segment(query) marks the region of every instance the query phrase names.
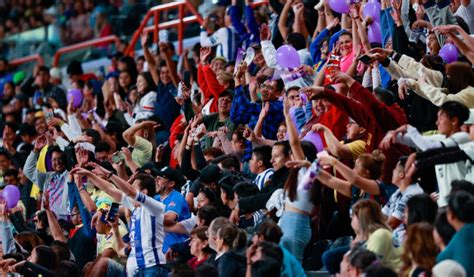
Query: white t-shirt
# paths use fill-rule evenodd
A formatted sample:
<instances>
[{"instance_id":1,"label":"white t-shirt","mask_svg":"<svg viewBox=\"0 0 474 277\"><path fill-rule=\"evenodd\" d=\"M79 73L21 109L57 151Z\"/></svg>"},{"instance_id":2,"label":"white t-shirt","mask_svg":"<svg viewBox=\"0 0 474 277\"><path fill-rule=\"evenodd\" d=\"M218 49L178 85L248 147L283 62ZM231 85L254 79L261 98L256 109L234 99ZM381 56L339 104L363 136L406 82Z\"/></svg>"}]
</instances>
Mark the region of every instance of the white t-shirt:
<instances>
[{"instance_id":1,"label":"white t-shirt","mask_svg":"<svg viewBox=\"0 0 474 277\"><path fill-rule=\"evenodd\" d=\"M474 1L471 0L470 4L466 7L461 4L455 13L455 16L459 16L460 17L465 21L469 28L470 32L470 34L474 34Z\"/></svg>"}]
</instances>

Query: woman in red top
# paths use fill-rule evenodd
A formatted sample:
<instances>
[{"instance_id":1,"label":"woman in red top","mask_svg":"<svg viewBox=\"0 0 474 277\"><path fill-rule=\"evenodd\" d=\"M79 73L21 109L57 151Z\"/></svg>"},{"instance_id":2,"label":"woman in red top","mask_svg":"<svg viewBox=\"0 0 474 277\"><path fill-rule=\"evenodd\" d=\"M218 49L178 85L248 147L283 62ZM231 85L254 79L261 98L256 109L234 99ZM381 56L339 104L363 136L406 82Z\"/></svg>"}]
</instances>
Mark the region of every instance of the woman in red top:
<instances>
[{"instance_id":1,"label":"woman in red top","mask_svg":"<svg viewBox=\"0 0 474 277\"><path fill-rule=\"evenodd\" d=\"M190 259L187 263L194 270L196 270L198 266L204 263L212 252L212 250L209 246L207 233L208 227L206 226L201 226L194 229L191 233L190 252L194 257Z\"/></svg>"}]
</instances>

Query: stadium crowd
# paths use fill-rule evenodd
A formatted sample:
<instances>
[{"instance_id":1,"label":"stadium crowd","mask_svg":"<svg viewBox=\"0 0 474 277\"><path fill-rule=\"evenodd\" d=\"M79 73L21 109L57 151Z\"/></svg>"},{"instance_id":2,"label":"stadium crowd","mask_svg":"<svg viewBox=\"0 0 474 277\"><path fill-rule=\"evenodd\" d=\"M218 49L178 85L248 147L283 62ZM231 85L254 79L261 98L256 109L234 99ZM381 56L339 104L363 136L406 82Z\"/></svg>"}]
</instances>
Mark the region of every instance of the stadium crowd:
<instances>
[{"instance_id":1,"label":"stadium crowd","mask_svg":"<svg viewBox=\"0 0 474 277\"><path fill-rule=\"evenodd\" d=\"M160 40L154 52L148 35L140 37L144 56L130 57L116 52L105 77L83 71L81 63L73 60L67 67L68 81L54 68L37 65L32 72L16 72L5 59L0 60L2 146L0 150L0 272L30 276L302 276L317 270L340 276L474 276L474 79L472 67L474 55L474 4L473 0L371 1L365 3L330 0L314 1L270 0L268 6L253 7L251 0L219 1L201 25L200 43L178 55L171 43ZM94 33L79 27L78 41Z\"/></svg>"}]
</instances>

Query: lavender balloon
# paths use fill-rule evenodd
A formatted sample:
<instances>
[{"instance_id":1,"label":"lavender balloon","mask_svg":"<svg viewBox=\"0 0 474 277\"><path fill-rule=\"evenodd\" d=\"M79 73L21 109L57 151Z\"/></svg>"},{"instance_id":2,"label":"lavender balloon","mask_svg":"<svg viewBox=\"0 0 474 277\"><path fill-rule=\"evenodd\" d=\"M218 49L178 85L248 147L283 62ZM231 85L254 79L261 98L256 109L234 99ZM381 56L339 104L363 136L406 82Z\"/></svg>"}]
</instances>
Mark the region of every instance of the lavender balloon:
<instances>
[{"instance_id":1,"label":"lavender balloon","mask_svg":"<svg viewBox=\"0 0 474 277\"><path fill-rule=\"evenodd\" d=\"M82 93L80 89L70 89L67 94L67 101L70 102L73 98L73 106L74 108L78 108L80 107L82 103L83 97Z\"/></svg>"},{"instance_id":2,"label":"lavender balloon","mask_svg":"<svg viewBox=\"0 0 474 277\"><path fill-rule=\"evenodd\" d=\"M443 46L439 52L439 55L443 60L444 61L449 64L450 63L457 61L459 53L457 48L452 44L447 44Z\"/></svg>"},{"instance_id":3,"label":"lavender balloon","mask_svg":"<svg viewBox=\"0 0 474 277\"><path fill-rule=\"evenodd\" d=\"M380 20L380 15L381 7L380 3L376 2L369 2L364 5L363 11L363 15L364 17L371 16L374 21L379 22Z\"/></svg>"},{"instance_id":4,"label":"lavender balloon","mask_svg":"<svg viewBox=\"0 0 474 277\"><path fill-rule=\"evenodd\" d=\"M317 152L319 152L323 150L324 148L323 142L319 134L319 133L311 131L309 132L308 132L302 140L308 141L312 143L317 148Z\"/></svg>"},{"instance_id":5,"label":"lavender balloon","mask_svg":"<svg viewBox=\"0 0 474 277\"><path fill-rule=\"evenodd\" d=\"M338 13L344 13L346 14L350 12L349 8L349 4L348 1L344 0L329 0L329 5L332 10Z\"/></svg>"},{"instance_id":6,"label":"lavender balloon","mask_svg":"<svg viewBox=\"0 0 474 277\"><path fill-rule=\"evenodd\" d=\"M7 185L3 190L2 194L4 199L6 200L7 207L10 209L11 209L17 206L17 204L20 198L20 192L18 188L16 186L12 185Z\"/></svg>"},{"instance_id":7,"label":"lavender balloon","mask_svg":"<svg viewBox=\"0 0 474 277\"><path fill-rule=\"evenodd\" d=\"M378 22L374 21L368 28L368 38L370 43L382 43L382 39L381 28Z\"/></svg>"},{"instance_id":8,"label":"lavender balloon","mask_svg":"<svg viewBox=\"0 0 474 277\"><path fill-rule=\"evenodd\" d=\"M277 49L276 56L277 63L279 64L281 68L296 68L300 66L301 64L300 58L298 54L296 49L294 47L287 45L283 45Z\"/></svg>"}]
</instances>

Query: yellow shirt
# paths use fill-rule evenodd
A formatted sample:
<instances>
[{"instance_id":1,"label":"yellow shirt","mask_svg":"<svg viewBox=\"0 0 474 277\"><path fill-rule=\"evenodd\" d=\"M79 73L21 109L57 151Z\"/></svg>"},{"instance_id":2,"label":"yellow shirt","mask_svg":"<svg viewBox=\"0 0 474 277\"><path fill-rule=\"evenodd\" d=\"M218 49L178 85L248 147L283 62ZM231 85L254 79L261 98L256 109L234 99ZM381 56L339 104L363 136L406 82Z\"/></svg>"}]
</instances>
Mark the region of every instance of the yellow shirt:
<instances>
[{"instance_id":1,"label":"yellow shirt","mask_svg":"<svg viewBox=\"0 0 474 277\"><path fill-rule=\"evenodd\" d=\"M392 239L392 232L384 228L380 228L372 233L369 237L366 243L366 248L371 251L375 253L381 260L383 265L387 266L391 268L398 273L402 265L401 255L403 249L394 247Z\"/></svg>"}]
</instances>

